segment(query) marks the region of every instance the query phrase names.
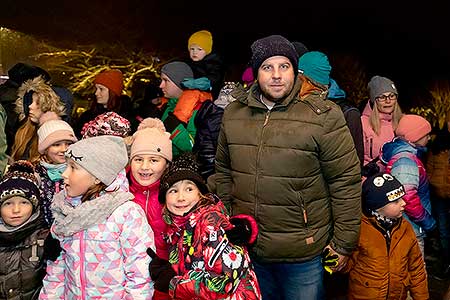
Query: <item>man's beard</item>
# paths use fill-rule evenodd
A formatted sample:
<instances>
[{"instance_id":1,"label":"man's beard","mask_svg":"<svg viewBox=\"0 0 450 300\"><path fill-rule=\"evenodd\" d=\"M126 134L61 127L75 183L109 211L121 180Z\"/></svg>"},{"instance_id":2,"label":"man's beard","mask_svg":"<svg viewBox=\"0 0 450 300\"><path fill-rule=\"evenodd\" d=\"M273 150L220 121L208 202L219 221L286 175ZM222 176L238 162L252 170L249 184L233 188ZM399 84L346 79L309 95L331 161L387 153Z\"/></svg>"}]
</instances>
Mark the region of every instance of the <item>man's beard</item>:
<instances>
[{"instance_id":1,"label":"man's beard","mask_svg":"<svg viewBox=\"0 0 450 300\"><path fill-rule=\"evenodd\" d=\"M268 101L275 103L280 103L284 101L287 96L287 95L282 96L284 97L278 98L274 98L267 93L261 89L260 88L261 92L261 97L263 97Z\"/></svg>"}]
</instances>

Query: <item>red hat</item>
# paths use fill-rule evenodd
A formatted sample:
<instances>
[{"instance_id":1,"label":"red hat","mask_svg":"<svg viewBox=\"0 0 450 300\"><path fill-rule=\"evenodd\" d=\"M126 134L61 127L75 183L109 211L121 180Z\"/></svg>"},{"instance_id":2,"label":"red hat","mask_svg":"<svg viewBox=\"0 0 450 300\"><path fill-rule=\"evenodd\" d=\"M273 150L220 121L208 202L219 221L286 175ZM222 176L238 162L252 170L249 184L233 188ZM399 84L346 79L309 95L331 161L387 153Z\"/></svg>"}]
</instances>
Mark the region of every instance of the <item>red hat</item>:
<instances>
[{"instance_id":1,"label":"red hat","mask_svg":"<svg viewBox=\"0 0 450 300\"><path fill-rule=\"evenodd\" d=\"M122 94L123 86L123 76L121 71L116 69L109 69L111 70L107 70L103 71L96 76L94 80L94 84L100 84L105 86L106 87L116 95L119 96Z\"/></svg>"}]
</instances>

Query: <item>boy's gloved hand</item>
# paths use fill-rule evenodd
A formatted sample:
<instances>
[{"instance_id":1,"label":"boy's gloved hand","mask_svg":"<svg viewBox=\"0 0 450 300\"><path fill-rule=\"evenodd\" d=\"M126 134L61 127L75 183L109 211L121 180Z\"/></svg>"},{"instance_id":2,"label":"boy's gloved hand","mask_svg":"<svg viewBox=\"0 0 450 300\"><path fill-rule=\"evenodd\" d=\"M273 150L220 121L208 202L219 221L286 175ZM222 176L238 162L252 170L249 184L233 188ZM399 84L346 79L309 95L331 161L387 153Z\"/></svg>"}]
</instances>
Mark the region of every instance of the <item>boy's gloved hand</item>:
<instances>
[{"instance_id":1,"label":"boy's gloved hand","mask_svg":"<svg viewBox=\"0 0 450 300\"><path fill-rule=\"evenodd\" d=\"M55 261L59 256L62 250L61 246L60 248L60 243L58 239L53 238L50 232L44 242L44 252L43 257L48 260Z\"/></svg>"},{"instance_id":2,"label":"boy's gloved hand","mask_svg":"<svg viewBox=\"0 0 450 300\"><path fill-rule=\"evenodd\" d=\"M333 254L329 248L325 248L323 252L322 253L322 264L325 270L330 274L334 273L333 272L332 268L334 268L338 266L338 262L339 258L337 254Z\"/></svg>"},{"instance_id":3,"label":"boy's gloved hand","mask_svg":"<svg viewBox=\"0 0 450 300\"><path fill-rule=\"evenodd\" d=\"M154 282L154 288L161 292L167 293L169 289L170 280L177 275L173 269L171 264L167 260L159 258L151 248L147 248L147 253L152 259L152 260L149 266L149 271L151 278Z\"/></svg>"},{"instance_id":4,"label":"boy's gloved hand","mask_svg":"<svg viewBox=\"0 0 450 300\"><path fill-rule=\"evenodd\" d=\"M182 82L181 84L186 88L189 89L197 89L203 91L209 91L211 88L210 80L209 79L205 77L201 77L201 78L194 79L192 78L185 78Z\"/></svg>"}]
</instances>

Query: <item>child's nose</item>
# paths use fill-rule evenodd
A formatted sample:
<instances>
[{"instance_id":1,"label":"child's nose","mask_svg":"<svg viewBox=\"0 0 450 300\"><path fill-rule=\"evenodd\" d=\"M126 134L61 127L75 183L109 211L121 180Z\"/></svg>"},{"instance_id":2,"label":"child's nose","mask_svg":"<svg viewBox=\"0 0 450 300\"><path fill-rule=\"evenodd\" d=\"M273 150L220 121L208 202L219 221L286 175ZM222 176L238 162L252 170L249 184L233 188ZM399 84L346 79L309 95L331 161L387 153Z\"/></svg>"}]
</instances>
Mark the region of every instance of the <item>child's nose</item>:
<instances>
[{"instance_id":1,"label":"child's nose","mask_svg":"<svg viewBox=\"0 0 450 300\"><path fill-rule=\"evenodd\" d=\"M14 204L13 207L13 212L17 213L18 212L20 211L20 204L16 203L18 204Z\"/></svg>"},{"instance_id":2,"label":"child's nose","mask_svg":"<svg viewBox=\"0 0 450 300\"><path fill-rule=\"evenodd\" d=\"M149 169L150 167L150 162L148 160L144 160L142 166L143 169Z\"/></svg>"}]
</instances>

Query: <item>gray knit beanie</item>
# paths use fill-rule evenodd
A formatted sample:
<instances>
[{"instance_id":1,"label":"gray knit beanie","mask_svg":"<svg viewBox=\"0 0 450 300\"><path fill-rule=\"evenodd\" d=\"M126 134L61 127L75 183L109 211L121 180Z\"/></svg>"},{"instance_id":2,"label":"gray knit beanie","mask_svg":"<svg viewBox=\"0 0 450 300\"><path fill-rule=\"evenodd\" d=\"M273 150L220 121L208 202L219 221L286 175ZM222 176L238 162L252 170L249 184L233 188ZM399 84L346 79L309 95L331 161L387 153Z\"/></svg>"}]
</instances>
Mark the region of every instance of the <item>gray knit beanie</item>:
<instances>
[{"instance_id":1,"label":"gray knit beanie","mask_svg":"<svg viewBox=\"0 0 450 300\"><path fill-rule=\"evenodd\" d=\"M398 92L396 87L393 82L389 79L385 77L379 76L373 76L369 82L368 85L371 103L374 103L376 97L377 97L387 92L391 92L397 95L398 97Z\"/></svg>"},{"instance_id":2,"label":"gray knit beanie","mask_svg":"<svg viewBox=\"0 0 450 300\"><path fill-rule=\"evenodd\" d=\"M285 56L290 60L293 67L295 75L297 75L298 60L298 56L297 52L295 48L289 40L280 35L272 35L267 37L256 40L251 46L252 55L251 62L252 69L255 76L258 74L258 70L262 63L267 59L274 56Z\"/></svg>"},{"instance_id":3,"label":"gray knit beanie","mask_svg":"<svg viewBox=\"0 0 450 300\"><path fill-rule=\"evenodd\" d=\"M183 62L178 61L174 61L166 64L162 67L161 72L162 73L169 77L171 81L181 89L185 89L184 88L181 84L182 81L186 78L192 78L194 77L193 72L189 65Z\"/></svg>"},{"instance_id":4,"label":"gray knit beanie","mask_svg":"<svg viewBox=\"0 0 450 300\"><path fill-rule=\"evenodd\" d=\"M108 186L113 183L119 173L127 164L128 160L127 149L122 137L104 135L81 140L69 146L66 152L66 157L71 159L82 167L106 185Z\"/></svg>"}]
</instances>

